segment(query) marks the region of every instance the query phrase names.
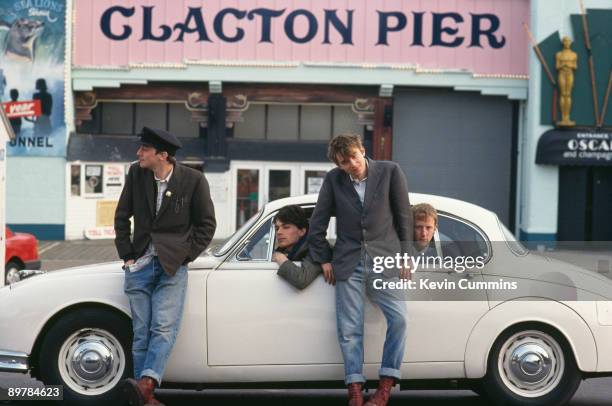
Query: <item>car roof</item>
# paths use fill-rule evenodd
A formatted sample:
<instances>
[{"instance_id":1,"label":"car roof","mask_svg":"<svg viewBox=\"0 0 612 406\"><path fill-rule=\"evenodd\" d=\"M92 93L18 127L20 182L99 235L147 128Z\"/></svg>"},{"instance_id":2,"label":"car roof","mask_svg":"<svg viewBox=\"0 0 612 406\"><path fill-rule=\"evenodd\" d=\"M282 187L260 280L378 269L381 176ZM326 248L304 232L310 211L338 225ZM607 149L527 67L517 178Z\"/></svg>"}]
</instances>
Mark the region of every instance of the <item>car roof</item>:
<instances>
[{"instance_id":1,"label":"car roof","mask_svg":"<svg viewBox=\"0 0 612 406\"><path fill-rule=\"evenodd\" d=\"M409 193L409 197L411 204L429 203L437 210L457 216L474 223L483 226L483 223L492 226L497 226L497 215L491 211L475 204L453 198L435 195L418 193ZM315 204L319 194L308 194L280 199L267 203L264 209L264 214L276 211L286 205L296 204L300 205Z\"/></svg>"},{"instance_id":2,"label":"car roof","mask_svg":"<svg viewBox=\"0 0 612 406\"><path fill-rule=\"evenodd\" d=\"M496 214L489 210L475 204L453 198L436 195L419 193L409 193L409 198L412 205L423 203L430 203L437 211L447 213L460 218L478 226L485 233L489 240L494 241L504 241L505 238L499 226L500 222ZM319 194L308 194L280 199L267 203L264 207L264 217L278 210L284 206L293 204L304 205L315 205Z\"/></svg>"}]
</instances>

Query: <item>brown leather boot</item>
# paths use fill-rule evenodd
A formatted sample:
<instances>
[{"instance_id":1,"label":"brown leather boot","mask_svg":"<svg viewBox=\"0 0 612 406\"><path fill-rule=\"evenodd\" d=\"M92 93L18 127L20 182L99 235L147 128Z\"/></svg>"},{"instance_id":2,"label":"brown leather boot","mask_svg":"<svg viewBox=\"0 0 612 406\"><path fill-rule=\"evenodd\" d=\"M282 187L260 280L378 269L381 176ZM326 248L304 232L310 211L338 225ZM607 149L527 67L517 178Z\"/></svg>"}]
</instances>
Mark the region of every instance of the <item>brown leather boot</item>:
<instances>
[{"instance_id":1,"label":"brown leather boot","mask_svg":"<svg viewBox=\"0 0 612 406\"><path fill-rule=\"evenodd\" d=\"M144 405L146 406L165 406L164 404L156 399L152 396L149 402Z\"/></svg>"},{"instance_id":2,"label":"brown leather boot","mask_svg":"<svg viewBox=\"0 0 612 406\"><path fill-rule=\"evenodd\" d=\"M154 390L157 384L154 379L144 376L138 382L131 378L129 378L123 381L123 390L127 401L130 406L151 406L155 405L160 406L164 406L153 397Z\"/></svg>"},{"instance_id":3,"label":"brown leather boot","mask_svg":"<svg viewBox=\"0 0 612 406\"><path fill-rule=\"evenodd\" d=\"M389 400L390 396L390 392L392 388L395 384L395 379L391 377L381 377L380 379L378 388L373 396L366 402L364 406L386 406Z\"/></svg>"},{"instance_id":4,"label":"brown leather boot","mask_svg":"<svg viewBox=\"0 0 612 406\"><path fill-rule=\"evenodd\" d=\"M154 398L154 391L157 386L157 382L153 379L145 376L146 377L142 377L138 383L138 386L145 399L145 406L166 406Z\"/></svg>"},{"instance_id":5,"label":"brown leather boot","mask_svg":"<svg viewBox=\"0 0 612 406\"><path fill-rule=\"evenodd\" d=\"M348 385L348 395L349 399L348 404L350 406L363 406L364 400L362 390L362 383L352 383Z\"/></svg>"}]
</instances>

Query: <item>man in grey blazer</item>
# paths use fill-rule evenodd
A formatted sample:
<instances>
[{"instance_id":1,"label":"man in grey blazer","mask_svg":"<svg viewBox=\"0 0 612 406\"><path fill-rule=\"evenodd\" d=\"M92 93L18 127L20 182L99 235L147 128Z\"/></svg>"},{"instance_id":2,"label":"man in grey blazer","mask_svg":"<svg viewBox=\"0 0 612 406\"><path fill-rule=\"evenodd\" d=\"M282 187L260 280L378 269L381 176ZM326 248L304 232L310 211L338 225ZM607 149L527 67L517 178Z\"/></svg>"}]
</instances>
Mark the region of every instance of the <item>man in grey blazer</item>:
<instances>
[{"instance_id":1,"label":"man in grey blazer","mask_svg":"<svg viewBox=\"0 0 612 406\"><path fill-rule=\"evenodd\" d=\"M132 351L135 380L130 378L124 381L124 389L130 405L161 405L153 396L155 388L160 384L167 361L175 342L182 316L187 289L187 263L193 261L210 243L216 228L216 221L207 181L202 173L177 163L174 157L176 150L181 147L180 140L164 130L144 127L140 136L142 145L137 150L138 162L131 166L115 214L116 245L119 256L124 262L125 277L124 290L129 299L134 333ZM130 218L134 220L134 231L132 236Z\"/></svg>"},{"instance_id":2,"label":"man in grey blazer","mask_svg":"<svg viewBox=\"0 0 612 406\"><path fill-rule=\"evenodd\" d=\"M393 162L377 161L367 158L360 137L354 134L339 134L329 142L328 158L337 165L325 177L310 224L308 240L313 261L321 264L326 280L336 284L336 305L338 337L344 361L345 382L348 386L350 406L363 406L362 386L365 381L363 373L363 341L365 294L382 310L387 322L387 331L383 351L378 390L365 405L372 406L382 406L387 404L391 389L400 377L400 369L404 351L406 331L406 303L393 292L373 288L373 281L380 277L397 278L397 273L387 272L381 275L372 272L372 257L383 256L412 255L413 221L405 176L399 165ZM332 252L326 239L326 232L331 216L336 216L337 240ZM399 277L407 279L411 278L410 263L399 268Z\"/></svg>"}]
</instances>

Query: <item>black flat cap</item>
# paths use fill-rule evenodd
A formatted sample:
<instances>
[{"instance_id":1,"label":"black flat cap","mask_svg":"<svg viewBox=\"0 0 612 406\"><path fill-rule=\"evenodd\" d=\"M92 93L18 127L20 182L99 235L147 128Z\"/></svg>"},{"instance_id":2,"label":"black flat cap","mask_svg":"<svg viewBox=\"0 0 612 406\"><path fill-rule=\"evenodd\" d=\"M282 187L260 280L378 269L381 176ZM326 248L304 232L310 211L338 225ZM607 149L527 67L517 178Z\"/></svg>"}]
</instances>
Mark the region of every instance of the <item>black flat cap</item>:
<instances>
[{"instance_id":1,"label":"black flat cap","mask_svg":"<svg viewBox=\"0 0 612 406\"><path fill-rule=\"evenodd\" d=\"M178 138L166 131L161 129L151 128L144 126L139 135L141 144L149 145L160 151L166 151L170 155L174 156L177 150L181 148L182 144Z\"/></svg>"}]
</instances>

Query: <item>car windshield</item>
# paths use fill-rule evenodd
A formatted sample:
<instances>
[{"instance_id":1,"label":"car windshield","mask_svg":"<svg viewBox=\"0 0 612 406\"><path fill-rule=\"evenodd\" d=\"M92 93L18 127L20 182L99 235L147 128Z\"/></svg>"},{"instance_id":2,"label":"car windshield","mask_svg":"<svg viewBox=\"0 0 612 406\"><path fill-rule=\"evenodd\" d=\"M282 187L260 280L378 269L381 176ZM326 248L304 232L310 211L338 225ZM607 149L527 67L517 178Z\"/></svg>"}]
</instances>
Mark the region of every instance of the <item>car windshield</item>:
<instances>
[{"instance_id":1,"label":"car windshield","mask_svg":"<svg viewBox=\"0 0 612 406\"><path fill-rule=\"evenodd\" d=\"M251 227L261 216L264 210L262 209L254 215L239 229L232 235L222 242L218 247L213 250L213 255L220 256L226 254L231 248Z\"/></svg>"},{"instance_id":2,"label":"car windshield","mask_svg":"<svg viewBox=\"0 0 612 406\"><path fill-rule=\"evenodd\" d=\"M506 243L513 253L517 255L521 256L528 255L529 251L521 242L517 241L515 237L511 231L507 229L507 228L498 218L498 223L501 230L505 238Z\"/></svg>"}]
</instances>

